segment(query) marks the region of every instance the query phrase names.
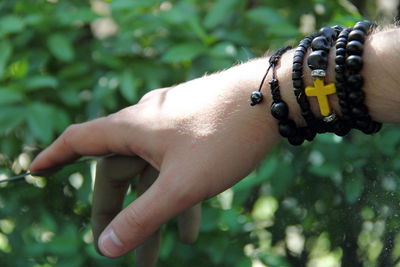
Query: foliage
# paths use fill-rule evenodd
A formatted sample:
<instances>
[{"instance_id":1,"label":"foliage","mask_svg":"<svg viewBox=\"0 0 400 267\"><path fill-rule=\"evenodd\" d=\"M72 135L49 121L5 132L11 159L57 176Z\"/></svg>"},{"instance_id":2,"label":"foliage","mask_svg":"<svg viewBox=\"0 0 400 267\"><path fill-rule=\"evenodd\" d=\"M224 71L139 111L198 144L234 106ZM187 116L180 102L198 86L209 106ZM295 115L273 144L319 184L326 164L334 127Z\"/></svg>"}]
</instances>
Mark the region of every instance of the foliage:
<instances>
[{"instance_id":1,"label":"foliage","mask_svg":"<svg viewBox=\"0 0 400 267\"><path fill-rule=\"evenodd\" d=\"M103 1L53 0L7 0L0 3L0 176L5 177L25 170L34 154L48 144L70 124L84 121L113 112L133 103L149 90L182 82L261 55L269 48L275 49L289 43L293 44L303 36L301 21L311 20L311 31L323 25L350 24L361 16L348 2L324 0L305 1L181 0L168 1L152 0L143 1L123 0ZM400 158L398 154L400 135L398 127L387 127L377 136L369 137L356 133L343 139L329 135L320 136L315 142L296 148L283 144L267 157L253 173L232 188L203 204L203 218L199 240L193 246L183 245L178 240L174 220L165 226L159 266L247 266L257 261L269 266L303 266L307 263L333 267L332 262L342 262L343 266L391 266L399 261L399 180ZM65 169L49 179L0 185L0 266L129 266L134 260L133 254L112 260L103 258L95 252L89 226L91 187L90 164L81 163ZM370 11L374 1L364 1L368 6Z\"/></svg>"}]
</instances>

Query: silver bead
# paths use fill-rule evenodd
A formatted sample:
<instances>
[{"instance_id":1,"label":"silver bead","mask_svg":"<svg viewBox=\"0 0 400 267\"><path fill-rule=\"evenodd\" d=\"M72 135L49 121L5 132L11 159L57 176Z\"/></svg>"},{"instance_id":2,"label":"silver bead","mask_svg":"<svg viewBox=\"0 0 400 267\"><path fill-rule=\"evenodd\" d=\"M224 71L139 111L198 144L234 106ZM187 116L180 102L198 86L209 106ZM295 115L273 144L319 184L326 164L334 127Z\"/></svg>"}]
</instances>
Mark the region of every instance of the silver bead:
<instances>
[{"instance_id":1,"label":"silver bead","mask_svg":"<svg viewBox=\"0 0 400 267\"><path fill-rule=\"evenodd\" d=\"M331 113L330 115L324 117L323 120L325 122L330 123L336 120L337 119L337 115L335 113Z\"/></svg>"},{"instance_id":2,"label":"silver bead","mask_svg":"<svg viewBox=\"0 0 400 267\"><path fill-rule=\"evenodd\" d=\"M314 78L323 78L327 75L326 74L325 70L319 69L315 69L317 70L312 70L311 75Z\"/></svg>"}]
</instances>

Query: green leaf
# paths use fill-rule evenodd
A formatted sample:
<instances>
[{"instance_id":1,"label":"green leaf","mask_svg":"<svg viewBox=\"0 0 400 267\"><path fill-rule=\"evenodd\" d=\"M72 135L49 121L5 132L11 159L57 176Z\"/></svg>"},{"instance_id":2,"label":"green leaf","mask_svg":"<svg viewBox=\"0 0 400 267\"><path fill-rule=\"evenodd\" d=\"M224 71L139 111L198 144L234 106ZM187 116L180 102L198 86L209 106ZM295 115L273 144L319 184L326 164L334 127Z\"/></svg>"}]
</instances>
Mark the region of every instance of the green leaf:
<instances>
[{"instance_id":1,"label":"green leaf","mask_svg":"<svg viewBox=\"0 0 400 267\"><path fill-rule=\"evenodd\" d=\"M26 89L30 90L34 90L48 88L56 88L58 85L58 81L56 78L48 76L34 76L27 79L26 80Z\"/></svg>"},{"instance_id":2,"label":"green leaf","mask_svg":"<svg viewBox=\"0 0 400 267\"><path fill-rule=\"evenodd\" d=\"M122 74L120 80L121 78L121 82L120 91L123 96L128 102L133 103L137 101L138 97L137 93L137 89L135 85L136 83L134 76L132 72L128 70L125 70Z\"/></svg>"},{"instance_id":3,"label":"green leaf","mask_svg":"<svg viewBox=\"0 0 400 267\"><path fill-rule=\"evenodd\" d=\"M17 33L23 31L25 27L23 20L19 17L15 15L7 15L0 18L0 36L3 35L5 35L11 33Z\"/></svg>"},{"instance_id":4,"label":"green leaf","mask_svg":"<svg viewBox=\"0 0 400 267\"><path fill-rule=\"evenodd\" d=\"M275 9L266 7L262 7L260 8L256 8L251 10L246 14L249 19L253 21L261 24L270 26L273 25L277 25L281 23L285 23L286 19Z\"/></svg>"},{"instance_id":5,"label":"green leaf","mask_svg":"<svg viewBox=\"0 0 400 267\"><path fill-rule=\"evenodd\" d=\"M54 121L55 121L54 116L55 116L54 109L50 106L46 104L37 102L28 106L27 119L29 129L35 137L43 143L47 144L52 140L54 128L55 128Z\"/></svg>"},{"instance_id":6,"label":"green leaf","mask_svg":"<svg viewBox=\"0 0 400 267\"><path fill-rule=\"evenodd\" d=\"M0 88L0 105L8 104L12 104L17 103L22 101L24 97L22 93L20 92L4 88Z\"/></svg>"},{"instance_id":7,"label":"green leaf","mask_svg":"<svg viewBox=\"0 0 400 267\"><path fill-rule=\"evenodd\" d=\"M26 116L26 111L25 107L21 106L22 107L16 106L0 106L0 135L4 135L13 130L20 124L22 123Z\"/></svg>"},{"instance_id":8,"label":"green leaf","mask_svg":"<svg viewBox=\"0 0 400 267\"><path fill-rule=\"evenodd\" d=\"M0 79L3 77L4 71L6 67L6 65L12 53L12 47L10 43L7 41L5 40L0 42Z\"/></svg>"},{"instance_id":9,"label":"green leaf","mask_svg":"<svg viewBox=\"0 0 400 267\"><path fill-rule=\"evenodd\" d=\"M234 10L234 8L238 1L236 0L218 0L207 14L204 20L204 23L205 27L210 29L215 27L223 22L227 20Z\"/></svg>"},{"instance_id":10,"label":"green leaf","mask_svg":"<svg viewBox=\"0 0 400 267\"><path fill-rule=\"evenodd\" d=\"M205 52L206 48L201 44L196 42L189 42L185 43L179 44L170 48L162 58L164 62L171 63L177 63L179 62L191 60L195 58L204 52Z\"/></svg>"},{"instance_id":11,"label":"green leaf","mask_svg":"<svg viewBox=\"0 0 400 267\"><path fill-rule=\"evenodd\" d=\"M74 58L74 50L69 39L64 36L65 35L59 34L53 34L48 38L47 43L49 49L54 56L58 59L62 61L69 62L73 60Z\"/></svg>"}]
</instances>

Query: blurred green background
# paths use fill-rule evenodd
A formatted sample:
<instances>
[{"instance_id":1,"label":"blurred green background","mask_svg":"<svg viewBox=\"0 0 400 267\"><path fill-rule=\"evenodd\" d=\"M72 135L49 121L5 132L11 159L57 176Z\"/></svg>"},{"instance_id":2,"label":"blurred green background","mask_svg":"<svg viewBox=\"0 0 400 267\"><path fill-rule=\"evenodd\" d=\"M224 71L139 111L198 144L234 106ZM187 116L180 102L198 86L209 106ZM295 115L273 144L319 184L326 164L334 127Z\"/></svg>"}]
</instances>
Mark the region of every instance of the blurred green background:
<instances>
[{"instance_id":1,"label":"blurred green background","mask_svg":"<svg viewBox=\"0 0 400 267\"><path fill-rule=\"evenodd\" d=\"M110 1L54 0L1 0L0 5L0 179L26 171L32 158L70 124L84 121L111 113L134 103L149 90L182 82L264 54L266 50L296 43L306 34L326 25L344 24L350 26L362 17L368 17L383 23L393 22L398 10L398 1L359 0L355 1L306 0L219 0L215 1L187 0L166 1L152 0L114 0ZM298 266L400 266L400 186L399 182L400 158L399 152L400 132L398 127L386 126L379 135L371 137L354 132L345 139L325 134L297 149L284 143L263 161L259 168L231 189L204 202L200 239L193 245L183 245L178 241L176 223L173 219L164 228L159 266L268 266L275 267ZM90 227L90 212L93 163L82 163L67 168L50 179L29 179L20 182L0 184L0 266L133 266L135 253L111 260L95 253ZM135 197L131 194L127 202Z\"/></svg>"}]
</instances>

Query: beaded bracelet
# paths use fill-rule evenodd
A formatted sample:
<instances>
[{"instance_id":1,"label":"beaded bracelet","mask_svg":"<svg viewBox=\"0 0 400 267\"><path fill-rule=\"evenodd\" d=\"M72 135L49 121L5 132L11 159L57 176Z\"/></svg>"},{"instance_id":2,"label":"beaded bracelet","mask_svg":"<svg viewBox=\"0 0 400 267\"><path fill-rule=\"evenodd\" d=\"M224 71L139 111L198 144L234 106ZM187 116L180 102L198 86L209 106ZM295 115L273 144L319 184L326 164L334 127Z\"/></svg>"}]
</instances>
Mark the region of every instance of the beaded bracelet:
<instances>
[{"instance_id":1,"label":"beaded bracelet","mask_svg":"<svg viewBox=\"0 0 400 267\"><path fill-rule=\"evenodd\" d=\"M294 91L296 98L301 110L301 114L307 123L315 121L315 118L311 111L309 103L306 96L303 91L303 81L302 77L304 57L310 45L312 40L319 34L313 33L308 36L301 41L300 42L294 53L292 71L292 79ZM305 140L312 141L315 137L316 133L311 127L307 127L303 129Z\"/></svg>"},{"instance_id":2,"label":"beaded bracelet","mask_svg":"<svg viewBox=\"0 0 400 267\"><path fill-rule=\"evenodd\" d=\"M340 133L336 132L337 135L344 136L352 129L349 122L351 118L350 114L351 110L348 103L348 96L347 91L346 80L347 80L345 71L346 69L345 63L346 57L346 48L348 40L348 34L354 29L351 27L345 29L341 31L339 35L335 45L336 49L335 64L336 62L335 71L335 83L337 92L338 100L341 110L342 130Z\"/></svg>"},{"instance_id":3,"label":"beaded bracelet","mask_svg":"<svg viewBox=\"0 0 400 267\"><path fill-rule=\"evenodd\" d=\"M350 118L351 126L367 134L372 134L377 132L382 128L382 124L372 120L368 113L368 109L364 102L365 96L362 90L364 80L360 73L363 66L362 54L366 35L377 26L369 21L365 20L356 23L353 29L348 36L348 42L346 46L346 57L345 61L346 75L346 83L348 94L348 103L350 110L349 114Z\"/></svg>"},{"instance_id":4,"label":"beaded bracelet","mask_svg":"<svg viewBox=\"0 0 400 267\"><path fill-rule=\"evenodd\" d=\"M276 76L276 66L280 58L276 58L276 63L272 67L272 79L269 81L272 99L271 109L271 113L273 117L279 121L278 125L279 133L284 137L288 138L289 143L293 145L301 145L304 141L304 132L302 128L298 128L295 122L289 118L289 110L288 106L285 101L283 101L281 97L280 90L279 82ZM284 53L292 47L287 47L280 53L280 57Z\"/></svg>"}]
</instances>

